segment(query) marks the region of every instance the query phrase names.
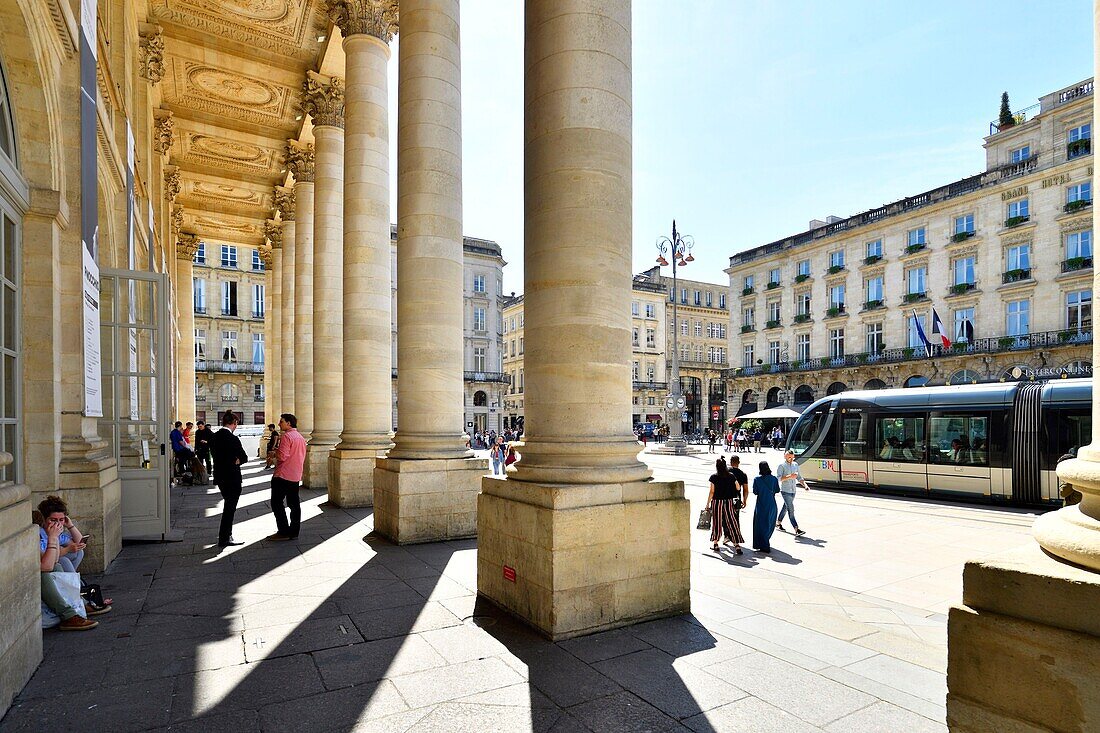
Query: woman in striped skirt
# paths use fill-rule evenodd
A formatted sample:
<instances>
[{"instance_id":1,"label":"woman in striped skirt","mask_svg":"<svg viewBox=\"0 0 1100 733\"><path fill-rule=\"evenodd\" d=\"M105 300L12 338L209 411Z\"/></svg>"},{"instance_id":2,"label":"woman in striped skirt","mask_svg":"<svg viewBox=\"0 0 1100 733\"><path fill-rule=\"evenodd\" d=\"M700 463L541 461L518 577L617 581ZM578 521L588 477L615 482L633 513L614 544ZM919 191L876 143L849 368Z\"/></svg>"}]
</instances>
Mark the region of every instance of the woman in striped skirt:
<instances>
[{"instance_id":1,"label":"woman in striped skirt","mask_svg":"<svg viewBox=\"0 0 1100 733\"><path fill-rule=\"evenodd\" d=\"M738 491L733 474L729 471L724 457L716 460L716 473L710 477L710 491L708 502L712 512L712 527L711 532L712 550L716 551L720 549L718 542L721 536L725 537L725 544L733 544L736 554L742 554L741 544L744 540L740 530L736 503L738 498Z\"/></svg>"}]
</instances>

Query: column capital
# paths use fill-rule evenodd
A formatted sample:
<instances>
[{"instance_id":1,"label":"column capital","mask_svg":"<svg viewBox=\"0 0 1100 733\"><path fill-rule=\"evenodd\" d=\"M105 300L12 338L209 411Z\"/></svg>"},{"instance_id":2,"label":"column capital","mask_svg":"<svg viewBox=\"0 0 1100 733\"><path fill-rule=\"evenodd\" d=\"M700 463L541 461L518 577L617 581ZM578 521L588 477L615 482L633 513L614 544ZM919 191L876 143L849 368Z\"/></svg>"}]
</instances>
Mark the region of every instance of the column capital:
<instances>
[{"instance_id":1,"label":"column capital","mask_svg":"<svg viewBox=\"0 0 1100 733\"><path fill-rule=\"evenodd\" d=\"M159 154L163 155L168 153L174 141L174 121L172 111L161 109L153 109L154 121L154 127L152 144L155 151Z\"/></svg>"},{"instance_id":2,"label":"column capital","mask_svg":"<svg viewBox=\"0 0 1100 733\"><path fill-rule=\"evenodd\" d=\"M271 247L263 246L258 248L262 262L263 262L265 270L270 272L273 264L273 251Z\"/></svg>"},{"instance_id":3,"label":"column capital","mask_svg":"<svg viewBox=\"0 0 1100 733\"><path fill-rule=\"evenodd\" d=\"M167 166L164 171L164 195L167 202L173 203L181 191L181 175L178 166Z\"/></svg>"},{"instance_id":4,"label":"column capital","mask_svg":"<svg viewBox=\"0 0 1100 733\"><path fill-rule=\"evenodd\" d=\"M192 233L181 232L178 237L176 249L177 257L181 260L192 261L198 248L200 241L198 236Z\"/></svg>"},{"instance_id":5,"label":"column capital","mask_svg":"<svg viewBox=\"0 0 1100 733\"><path fill-rule=\"evenodd\" d=\"M345 39L356 34L370 35L388 44L398 31L399 9L397 0L328 0L327 11L330 18L340 29Z\"/></svg>"},{"instance_id":6,"label":"column capital","mask_svg":"<svg viewBox=\"0 0 1100 733\"><path fill-rule=\"evenodd\" d=\"M344 127L344 91L343 82L339 77L322 75L315 72L309 71L303 84L302 93L302 109L313 118L313 125L318 126Z\"/></svg>"},{"instance_id":7,"label":"column capital","mask_svg":"<svg viewBox=\"0 0 1100 733\"><path fill-rule=\"evenodd\" d=\"M273 195L274 201L274 209L279 213L281 221L293 221L295 217L295 206L296 196L294 188L275 186Z\"/></svg>"},{"instance_id":8,"label":"column capital","mask_svg":"<svg viewBox=\"0 0 1100 733\"><path fill-rule=\"evenodd\" d=\"M315 171L315 150L313 144L303 145L292 141L287 143L285 158L286 163L297 182L313 182Z\"/></svg>"},{"instance_id":9,"label":"column capital","mask_svg":"<svg viewBox=\"0 0 1100 733\"><path fill-rule=\"evenodd\" d=\"M282 245L282 224L273 220L269 220L264 223L263 230L265 238L273 249L279 249Z\"/></svg>"},{"instance_id":10,"label":"column capital","mask_svg":"<svg viewBox=\"0 0 1100 733\"><path fill-rule=\"evenodd\" d=\"M182 230L184 222L184 206L176 204L172 208L172 229L178 234L182 234Z\"/></svg>"},{"instance_id":11,"label":"column capital","mask_svg":"<svg viewBox=\"0 0 1100 733\"><path fill-rule=\"evenodd\" d=\"M141 77L147 79L151 84L156 85L163 78L165 71L164 59L165 45L161 26L151 25L142 30L139 34L139 42L140 56L139 73Z\"/></svg>"}]
</instances>

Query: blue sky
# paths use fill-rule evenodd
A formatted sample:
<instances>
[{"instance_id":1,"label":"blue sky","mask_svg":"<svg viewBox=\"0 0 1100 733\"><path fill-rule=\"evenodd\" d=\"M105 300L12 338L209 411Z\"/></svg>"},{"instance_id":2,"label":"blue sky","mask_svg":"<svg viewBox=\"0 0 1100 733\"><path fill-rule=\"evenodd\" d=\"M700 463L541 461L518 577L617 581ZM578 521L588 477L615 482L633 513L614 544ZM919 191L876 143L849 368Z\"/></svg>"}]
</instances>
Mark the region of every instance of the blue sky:
<instances>
[{"instance_id":1,"label":"blue sky","mask_svg":"<svg viewBox=\"0 0 1100 733\"><path fill-rule=\"evenodd\" d=\"M984 170L982 140L998 111L1001 92L1008 90L1014 111L1036 103L1040 95L1092 76L1092 3L1085 0L1038 2L970 0L920 3L789 0L785 2L730 0L634 0L634 269L639 272L652 264L656 237L669 232L674 217L681 231L695 236L695 261L683 276L725 284L729 254L805 230L810 219L833 214L844 217ZM463 0L464 227L467 234L499 241L506 255L505 292L522 292L522 0ZM392 115L396 107L396 51L391 65Z\"/></svg>"}]
</instances>

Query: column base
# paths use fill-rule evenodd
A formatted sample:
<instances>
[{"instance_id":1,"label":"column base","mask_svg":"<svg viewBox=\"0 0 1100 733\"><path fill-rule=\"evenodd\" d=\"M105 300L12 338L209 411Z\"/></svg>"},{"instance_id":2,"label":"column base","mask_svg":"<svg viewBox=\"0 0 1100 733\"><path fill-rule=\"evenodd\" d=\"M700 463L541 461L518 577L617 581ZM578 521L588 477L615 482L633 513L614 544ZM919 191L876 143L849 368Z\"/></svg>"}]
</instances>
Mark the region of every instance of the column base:
<instances>
[{"instance_id":1,"label":"column base","mask_svg":"<svg viewBox=\"0 0 1100 733\"><path fill-rule=\"evenodd\" d=\"M303 465L302 487L316 490L327 489L329 485L330 458L335 445L331 444L310 442L307 447L306 459Z\"/></svg>"},{"instance_id":2,"label":"column base","mask_svg":"<svg viewBox=\"0 0 1100 733\"><path fill-rule=\"evenodd\" d=\"M4 609L5 629L0 641L0 717L6 712L11 702L29 680L42 659L42 639L40 607L39 567L37 551L37 528L31 524L30 515L32 508L30 491L26 486L11 485L0 488L0 608Z\"/></svg>"},{"instance_id":3,"label":"column base","mask_svg":"<svg viewBox=\"0 0 1100 733\"><path fill-rule=\"evenodd\" d=\"M683 482L637 482L624 484L568 485L539 484L485 477L478 500L478 594L533 626L555 641L658 618L690 612L690 512Z\"/></svg>"},{"instance_id":4,"label":"column base","mask_svg":"<svg viewBox=\"0 0 1100 733\"><path fill-rule=\"evenodd\" d=\"M372 507L374 503L375 480L374 473L379 450L336 449L332 451L329 466L328 501L340 507Z\"/></svg>"},{"instance_id":5,"label":"column base","mask_svg":"<svg viewBox=\"0 0 1100 733\"><path fill-rule=\"evenodd\" d=\"M115 458L110 455L105 441L80 438L63 438L58 477L58 490L32 491L32 502L35 506L48 495L57 494L67 503L71 515L83 534L93 534L96 540L87 546L80 570L86 573L103 572L121 550L122 532L122 489Z\"/></svg>"},{"instance_id":6,"label":"column base","mask_svg":"<svg viewBox=\"0 0 1100 733\"><path fill-rule=\"evenodd\" d=\"M488 470L488 460L479 458L414 460L385 458L378 460L374 475L375 510L374 515L375 531L399 545L439 541L474 537L477 532L478 495L482 480Z\"/></svg>"},{"instance_id":7,"label":"column base","mask_svg":"<svg viewBox=\"0 0 1100 733\"><path fill-rule=\"evenodd\" d=\"M988 731L1080 731L1100 729L1100 698L1094 681L1100 677L1100 617L1094 611L1100 607L1100 576L1053 558L1036 545L986 561L967 563L964 570L963 606L950 609L948 632L948 724L953 733L984 733Z\"/></svg>"}]
</instances>

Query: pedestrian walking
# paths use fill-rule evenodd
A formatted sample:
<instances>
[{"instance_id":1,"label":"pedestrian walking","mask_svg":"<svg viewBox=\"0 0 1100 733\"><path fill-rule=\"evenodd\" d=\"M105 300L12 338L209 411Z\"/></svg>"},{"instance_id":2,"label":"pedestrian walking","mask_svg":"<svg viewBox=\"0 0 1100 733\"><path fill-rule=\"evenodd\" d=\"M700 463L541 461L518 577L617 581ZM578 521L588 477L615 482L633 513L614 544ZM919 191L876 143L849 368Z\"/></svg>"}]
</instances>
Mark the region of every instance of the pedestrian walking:
<instances>
[{"instance_id":1,"label":"pedestrian walking","mask_svg":"<svg viewBox=\"0 0 1100 733\"><path fill-rule=\"evenodd\" d=\"M782 524L784 518L788 513L797 537L806 534L800 529L795 517L794 508L795 492L799 482L805 490L809 490L805 480L800 474L799 465L794 459L794 452L789 450L784 453L785 462L779 465L776 472L780 483L783 506L780 510L776 522L776 529L785 531Z\"/></svg>"},{"instance_id":2,"label":"pedestrian walking","mask_svg":"<svg viewBox=\"0 0 1100 733\"><path fill-rule=\"evenodd\" d=\"M499 437L490 449L490 457L492 461L492 471L493 475L504 475L504 464L506 448L505 449L503 437Z\"/></svg>"},{"instance_id":3,"label":"pedestrian walking","mask_svg":"<svg viewBox=\"0 0 1100 733\"><path fill-rule=\"evenodd\" d=\"M265 452L265 469L269 469L275 466L276 462L275 452L280 441L281 435L275 424L268 424L268 432L269 436L267 440Z\"/></svg>"},{"instance_id":4,"label":"pedestrian walking","mask_svg":"<svg viewBox=\"0 0 1100 733\"><path fill-rule=\"evenodd\" d=\"M707 429L709 448L709 453L714 453L717 440L717 435L716 431L712 429Z\"/></svg>"},{"instance_id":5,"label":"pedestrian walking","mask_svg":"<svg viewBox=\"0 0 1100 733\"><path fill-rule=\"evenodd\" d=\"M759 427L754 432L752 438L755 452L758 453L762 452L762 433Z\"/></svg>"},{"instance_id":6,"label":"pedestrian walking","mask_svg":"<svg viewBox=\"0 0 1100 733\"><path fill-rule=\"evenodd\" d=\"M520 459L520 454L517 453L513 444L509 443L505 449L504 467L512 465ZM502 474L505 472L502 468Z\"/></svg>"},{"instance_id":7,"label":"pedestrian walking","mask_svg":"<svg viewBox=\"0 0 1100 733\"><path fill-rule=\"evenodd\" d=\"M739 468L740 458L736 454L730 457L730 472L734 479L738 499L735 503L735 519L738 527L740 530L740 513L748 504L749 483L747 475Z\"/></svg>"},{"instance_id":8,"label":"pedestrian walking","mask_svg":"<svg viewBox=\"0 0 1100 733\"><path fill-rule=\"evenodd\" d=\"M775 521L777 514L776 495L780 490L779 482L771 473L770 467L766 461L761 461L759 465L759 474L753 483L753 493L757 496L753 520L753 549L766 553L771 551L770 540L775 528Z\"/></svg>"},{"instance_id":9,"label":"pedestrian walking","mask_svg":"<svg viewBox=\"0 0 1100 733\"><path fill-rule=\"evenodd\" d=\"M285 413L280 416L278 427L281 433L272 458L275 463L275 471L271 480L271 507L275 517L277 528L276 533L266 538L273 541L284 541L296 539L300 532L301 512L299 492L307 449L305 440L296 428L296 415ZM289 509L289 523L286 517Z\"/></svg>"},{"instance_id":10,"label":"pedestrian walking","mask_svg":"<svg viewBox=\"0 0 1100 733\"><path fill-rule=\"evenodd\" d=\"M732 452L734 437L733 433L732 428L728 428L726 432L725 437L726 448L727 452Z\"/></svg>"},{"instance_id":11,"label":"pedestrian walking","mask_svg":"<svg viewBox=\"0 0 1100 733\"><path fill-rule=\"evenodd\" d=\"M715 462L716 473L710 476L710 491L707 502L712 514L711 534L712 550L719 551L719 538L724 537L724 544L733 544L735 553L739 555L743 554L740 544L744 542L739 525L736 505L740 500L735 478L728 469L725 459L720 457Z\"/></svg>"},{"instance_id":12,"label":"pedestrian walking","mask_svg":"<svg viewBox=\"0 0 1100 733\"><path fill-rule=\"evenodd\" d=\"M215 482L223 498L222 516L219 529L218 546L222 548L244 544L233 539L232 532L234 515L242 490L241 466L248 461L248 455L244 450L240 440L235 434L239 419L231 410L227 410L222 419L222 429L214 433L211 447L216 478Z\"/></svg>"}]
</instances>

